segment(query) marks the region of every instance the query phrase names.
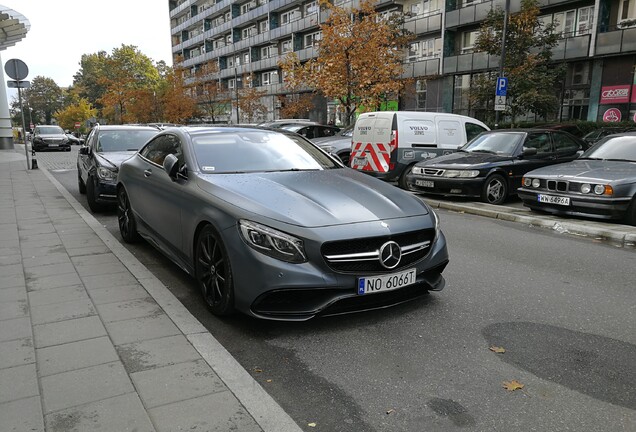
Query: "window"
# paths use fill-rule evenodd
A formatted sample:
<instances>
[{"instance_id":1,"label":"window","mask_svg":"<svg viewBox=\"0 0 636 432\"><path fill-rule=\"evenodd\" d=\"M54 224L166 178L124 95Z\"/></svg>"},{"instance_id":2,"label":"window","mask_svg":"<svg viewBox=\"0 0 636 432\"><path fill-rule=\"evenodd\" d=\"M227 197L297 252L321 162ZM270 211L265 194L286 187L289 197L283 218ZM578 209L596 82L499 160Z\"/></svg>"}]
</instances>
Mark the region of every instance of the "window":
<instances>
[{"instance_id":1,"label":"window","mask_svg":"<svg viewBox=\"0 0 636 432\"><path fill-rule=\"evenodd\" d=\"M463 33L462 32L461 40L460 54L472 53L474 48L474 44L478 34L478 31L468 31Z\"/></svg>"},{"instance_id":2,"label":"window","mask_svg":"<svg viewBox=\"0 0 636 432\"><path fill-rule=\"evenodd\" d=\"M580 148L578 143L568 136L563 133L553 132L552 137L556 152L567 153L577 152Z\"/></svg>"},{"instance_id":3,"label":"window","mask_svg":"<svg viewBox=\"0 0 636 432\"><path fill-rule=\"evenodd\" d=\"M275 56L277 54L277 50L276 46L268 46L266 47L262 47L261 50L261 59L264 59Z\"/></svg>"},{"instance_id":4,"label":"window","mask_svg":"<svg viewBox=\"0 0 636 432\"><path fill-rule=\"evenodd\" d=\"M180 167L185 162L181 148L181 144L177 137L173 135L163 135L158 137L149 143L140 151L140 155L146 159L158 165L162 165L165 158L168 154L174 154L179 160Z\"/></svg>"},{"instance_id":5,"label":"window","mask_svg":"<svg viewBox=\"0 0 636 432\"><path fill-rule=\"evenodd\" d=\"M227 60L227 66L228 68L236 66L235 65L235 58L233 57L228 57Z\"/></svg>"},{"instance_id":6,"label":"window","mask_svg":"<svg viewBox=\"0 0 636 432\"><path fill-rule=\"evenodd\" d=\"M620 2L618 16L620 17L619 20L625 20L632 19L636 18L636 0L623 0Z\"/></svg>"},{"instance_id":7,"label":"window","mask_svg":"<svg viewBox=\"0 0 636 432\"><path fill-rule=\"evenodd\" d=\"M268 21L267 20L263 20L258 23L259 33L264 33L268 31L269 29Z\"/></svg>"},{"instance_id":8,"label":"window","mask_svg":"<svg viewBox=\"0 0 636 432\"><path fill-rule=\"evenodd\" d=\"M249 51L242 53L242 64L246 64L250 63L250 55Z\"/></svg>"},{"instance_id":9,"label":"window","mask_svg":"<svg viewBox=\"0 0 636 432\"><path fill-rule=\"evenodd\" d=\"M230 34L229 34L225 36L225 41L226 45L231 44L233 43L232 39L232 35Z\"/></svg>"},{"instance_id":10,"label":"window","mask_svg":"<svg viewBox=\"0 0 636 432\"><path fill-rule=\"evenodd\" d=\"M571 85L585 85L589 84L589 63L585 62L580 62L572 64L572 76Z\"/></svg>"},{"instance_id":11,"label":"window","mask_svg":"<svg viewBox=\"0 0 636 432\"><path fill-rule=\"evenodd\" d=\"M283 41L281 46L281 50L283 54L285 53L292 52L293 48L291 39L288 39L290 40Z\"/></svg>"},{"instance_id":12,"label":"window","mask_svg":"<svg viewBox=\"0 0 636 432\"><path fill-rule=\"evenodd\" d=\"M245 14L256 7L256 1L251 1L242 5L241 6L241 14Z\"/></svg>"},{"instance_id":13,"label":"window","mask_svg":"<svg viewBox=\"0 0 636 432\"><path fill-rule=\"evenodd\" d=\"M306 48L314 46L318 46L319 43L322 38L322 33L320 30L319 32L315 32L304 36L304 47Z\"/></svg>"},{"instance_id":14,"label":"window","mask_svg":"<svg viewBox=\"0 0 636 432\"><path fill-rule=\"evenodd\" d=\"M455 75L454 90L453 113L469 114L469 94L471 79L471 77L468 73L463 75Z\"/></svg>"},{"instance_id":15,"label":"window","mask_svg":"<svg viewBox=\"0 0 636 432\"><path fill-rule=\"evenodd\" d=\"M235 79L229 79L228 82L228 89L234 89L236 87L236 83Z\"/></svg>"},{"instance_id":16,"label":"window","mask_svg":"<svg viewBox=\"0 0 636 432\"><path fill-rule=\"evenodd\" d=\"M487 130L486 129L479 125L473 123L467 122L466 121L465 127L467 139L467 141L469 141L483 132Z\"/></svg>"},{"instance_id":17,"label":"window","mask_svg":"<svg viewBox=\"0 0 636 432\"><path fill-rule=\"evenodd\" d=\"M242 29L242 39L246 39L256 34L256 26L252 26Z\"/></svg>"},{"instance_id":18,"label":"window","mask_svg":"<svg viewBox=\"0 0 636 432\"><path fill-rule=\"evenodd\" d=\"M379 12L378 11L377 20L378 22L383 21L388 21L391 17L392 16L399 16L400 14L399 10L397 9L389 9L391 10L387 10Z\"/></svg>"},{"instance_id":19,"label":"window","mask_svg":"<svg viewBox=\"0 0 636 432\"><path fill-rule=\"evenodd\" d=\"M312 15L313 14L317 14L319 9L318 6L318 2L315 0L304 5L304 16Z\"/></svg>"},{"instance_id":20,"label":"window","mask_svg":"<svg viewBox=\"0 0 636 432\"><path fill-rule=\"evenodd\" d=\"M264 72L261 76L261 84L263 85L267 85L276 84L279 82L278 79L278 72L276 71L271 71L269 72Z\"/></svg>"},{"instance_id":21,"label":"window","mask_svg":"<svg viewBox=\"0 0 636 432\"><path fill-rule=\"evenodd\" d=\"M552 152L550 136L546 133L529 134L524 143L523 146L529 148L536 148L539 155L548 153Z\"/></svg>"},{"instance_id":22,"label":"window","mask_svg":"<svg viewBox=\"0 0 636 432\"><path fill-rule=\"evenodd\" d=\"M564 37L570 37L574 34L575 26L576 14L576 10L569 10L571 11L560 12L554 14L553 21L555 25L555 33L560 33Z\"/></svg>"},{"instance_id":23,"label":"window","mask_svg":"<svg viewBox=\"0 0 636 432\"><path fill-rule=\"evenodd\" d=\"M226 12L224 17L225 21L226 22L230 21L232 19L231 14L231 12L227 11L229 12Z\"/></svg>"},{"instance_id":24,"label":"window","mask_svg":"<svg viewBox=\"0 0 636 432\"><path fill-rule=\"evenodd\" d=\"M429 39L421 42L421 56L426 59L431 58L440 57L441 53L441 38L436 38L434 39Z\"/></svg>"},{"instance_id":25,"label":"window","mask_svg":"<svg viewBox=\"0 0 636 432\"><path fill-rule=\"evenodd\" d=\"M409 45L409 49L408 51L407 58L408 62L413 62L418 60L421 56L420 46L420 42L414 42Z\"/></svg>"},{"instance_id":26,"label":"window","mask_svg":"<svg viewBox=\"0 0 636 432\"><path fill-rule=\"evenodd\" d=\"M280 16L280 21L281 25L284 25L296 20L300 18L300 13L299 9L295 9L282 13Z\"/></svg>"},{"instance_id":27,"label":"window","mask_svg":"<svg viewBox=\"0 0 636 432\"><path fill-rule=\"evenodd\" d=\"M417 109L426 109L427 86L427 80L416 80L416 97Z\"/></svg>"},{"instance_id":28,"label":"window","mask_svg":"<svg viewBox=\"0 0 636 432\"><path fill-rule=\"evenodd\" d=\"M592 29L593 20L594 16L594 6L590 6L586 7L579 8L577 21L576 28L576 35L582 35L590 33Z\"/></svg>"}]
</instances>

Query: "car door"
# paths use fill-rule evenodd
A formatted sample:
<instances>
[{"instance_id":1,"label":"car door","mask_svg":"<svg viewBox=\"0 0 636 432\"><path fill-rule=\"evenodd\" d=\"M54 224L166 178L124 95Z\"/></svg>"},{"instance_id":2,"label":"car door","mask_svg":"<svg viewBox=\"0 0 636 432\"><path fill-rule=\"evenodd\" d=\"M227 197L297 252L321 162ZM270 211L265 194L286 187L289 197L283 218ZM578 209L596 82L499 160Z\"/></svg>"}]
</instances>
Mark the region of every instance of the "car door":
<instances>
[{"instance_id":1,"label":"car door","mask_svg":"<svg viewBox=\"0 0 636 432\"><path fill-rule=\"evenodd\" d=\"M182 247L181 210L187 198L182 194L183 188L179 181L173 181L163 169L163 161L168 154L175 154L182 165L184 160L182 144L177 136L170 134L165 134L157 137L148 143L140 152L138 156L137 174L133 186L129 192L131 199L131 204L135 211L152 232L156 239L169 249L171 253L180 254Z\"/></svg>"},{"instance_id":2,"label":"car door","mask_svg":"<svg viewBox=\"0 0 636 432\"><path fill-rule=\"evenodd\" d=\"M522 156L521 154L523 150L519 150L520 157L515 160L510 170L511 174L510 178L512 185L510 190L515 190L521 186L521 182L523 175L532 170L537 168L556 163L556 155L553 146L551 133L546 131L540 132L531 132L527 134L523 143L523 148L533 148L537 149L536 155Z\"/></svg>"},{"instance_id":3,"label":"car door","mask_svg":"<svg viewBox=\"0 0 636 432\"><path fill-rule=\"evenodd\" d=\"M92 149L94 145L96 133L94 128L89 134L85 142L87 150L87 154L78 153L78 169L83 182L86 184L88 177L90 169L90 160L92 156Z\"/></svg>"},{"instance_id":4,"label":"car door","mask_svg":"<svg viewBox=\"0 0 636 432\"><path fill-rule=\"evenodd\" d=\"M567 162L572 161L578 157L577 151L582 150L582 146L572 137L566 133L554 131L552 135L553 144L555 148L556 158L558 163Z\"/></svg>"}]
</instances>

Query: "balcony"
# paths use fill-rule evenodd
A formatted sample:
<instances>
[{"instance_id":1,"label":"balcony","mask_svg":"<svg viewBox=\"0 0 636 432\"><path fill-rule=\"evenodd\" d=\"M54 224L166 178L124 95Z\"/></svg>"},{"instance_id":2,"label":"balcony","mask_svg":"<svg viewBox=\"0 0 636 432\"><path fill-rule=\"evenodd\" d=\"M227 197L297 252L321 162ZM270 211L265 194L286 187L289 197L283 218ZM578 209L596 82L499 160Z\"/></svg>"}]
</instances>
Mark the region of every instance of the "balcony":
<instances>
[{"instance_id":1,"label":"balcony","mask_svg":"<svg viewBox=\"0 0 636 432\"><path fill-rule=\"evenodd\" d=\"M427 16L417 16L409 20L404 23L404 29L414 34L418 34L418 35L442 30L441 29L441 20L442 16L441 13L431 15Z\"/></svg>"},{"instance_id":2,"label":"balcony","mask_svg":"<svg viewBox=\"0 0 636 432\"><path fill-rule=\"evenodd\" d=\"M467 73L473 71L487 70L499 67L499 56L489 56L487 53L481 52L476 53L462 54L463 55L445 57L443 65L443 74Z\"/></svg>"},{"instance_id":3,"label":"balcony","mask_svg":"<svg viewBox=\"0 0 636 432\"><path fill-rule=\"evenodd\" d=\"M584 35L564 38L559 41L552 51L552 60L563 60L588 57L589 51L591 34Z\"/></svg>"},{"instance_id":4,"label":"balcony","mask_svg":"<svg viewBox=\"0 0 636 432\"><path fill-rule=\"evenodd\" d=\"M625 29L610 31L598 34L596 40L595 55L606 55L626 53L636 51L636 28L628 28Z\"/></svg>"},{"instance_id":5,"label":"balcony","mask_svg":"<svg viewBox=\"0 0 636 432\"><path fill-rule=\"evenodd\" d=\"M440 58L434 58L432 59L425 59L414 62L405 63L403 66L404 68L404 73L402 74L402 78L408 78L424 76L435 75L439 74L439 66Z\"/></svg>"}]
</instances>

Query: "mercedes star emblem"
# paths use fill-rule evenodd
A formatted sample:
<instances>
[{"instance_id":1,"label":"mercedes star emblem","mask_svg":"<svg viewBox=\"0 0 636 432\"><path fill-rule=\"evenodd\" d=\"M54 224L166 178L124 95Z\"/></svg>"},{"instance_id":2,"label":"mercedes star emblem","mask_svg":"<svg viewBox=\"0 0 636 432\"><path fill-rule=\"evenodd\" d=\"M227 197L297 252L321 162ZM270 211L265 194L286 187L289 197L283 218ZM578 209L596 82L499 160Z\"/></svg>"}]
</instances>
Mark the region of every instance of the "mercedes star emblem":
<instances>
[{"instance_id":1,"label":"mercedes star emblem","mask_svg":"<svg viewBox=\"0 0 636 432\"><path fill-rule=\"evenodd\" d=\"M398 266L400 262L401 258L401 248L395 241L389 241L381 246L379 259L382 266L388 269L392 269Z\"/></svg>"}]
</instances>

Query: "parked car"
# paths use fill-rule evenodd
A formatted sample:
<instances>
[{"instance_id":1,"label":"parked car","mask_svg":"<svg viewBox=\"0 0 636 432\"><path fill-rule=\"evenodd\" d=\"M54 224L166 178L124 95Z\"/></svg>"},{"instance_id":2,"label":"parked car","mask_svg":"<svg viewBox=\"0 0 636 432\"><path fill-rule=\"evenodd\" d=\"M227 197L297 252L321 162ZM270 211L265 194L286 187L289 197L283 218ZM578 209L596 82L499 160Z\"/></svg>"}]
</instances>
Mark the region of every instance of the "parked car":
<instances>
[{"instance_id":1,"label":"parked car","mask_svg":"<svg viewBox=\"0 0 636 432\"><path fill-rule=\"evenodd\" d=\"M69 139L62 128L56 125L37 125L34 130L32 144L32 151L53 150L71 151L71 144Z\"/></svg>"},{"instance_id":2,"label":"parked car","mask_svg":"<svg viewBox=\"0 0 636 432\"><path fill-rule=\"evenodd\" d=\"M296 124L288 124L281 127L281 128L289 131L294 132L310 140L316 138L327 137L331 137L336 135L340 131L339 127L329 125L313 124L298 123Z\"/></svg>"},{"instance_id":3,"label":"parked car","mask_svg":"<svg viewBox=\"0 0 636 432\"><path fill-rule=\"evenodd\" d=\"M298 123L315 124L319 124L318 122L314 122L308 119L277 119L279 120L274 120L257 123L256 126L263 127L275 128L279 128L285 125Z\"/></svg>"},{"instance_id":4,"label":"parked car","mask_svg":"<svg viewBox=\"0 0 636 432\"><path fill-rule=\"evenodd\" d=\"M597 142L606 136L619 133L632 131L636 130L635 128L617 127L603 127L587 133L582 139L588 144L588 147Z\"/></svg>"},{"instance_id":5,"label":"parked car","mask_svg":"<svg viewBox=\"0 0 636 432\"><path fill-rule=\"evenodd\" d=\"M393 305L444 287L443 271L448 262L446 242L434 212L418 198L391 185L349 169L304 138L294 133L256 128L225 127L193 128L187 127L162 131L120 167L117 186L119 226L122 238L128 243L143 237L194 277L211 312L218 315L227 315L236 309L255 317L280 320L305 320L318 315L338 314Z\"/></svg>"},{"instance_id":6,"label":"parked car","mask_svg":"<svg viewBox=\"0 0 636 432\"><path fill-rule=\"evenodd\" d=\"M407 178L408 187L412 190L429 194L433 194L477 198L484 202L492 204L501 204L521 186L522 176L529 171L545 166L573 160L579 155L582 148L581 141L567 133L553 130L527 129L510 129L484 132L461 148L458 152L417 163Z\"/></svg>"},{"instance_id":7,"label":"parked car","mask_svg":"<svg viewBox=\"0 0 636 432\"><path fill-rule=\"evenodd\" d=\"M548 129L562 131L569 133L577 138L581 138L584 134L580 127L576 124L570 123L557 123L553 124L548 124L536 126L535 125L534 129Z\"/></svg>"},{"instance_id":8,"label":"parked car","mask_svg":"<svg viewBox=\"0 0 636 432\"><path fill-rule=\"evenodd\" d=\"M65 134L69 140L69 142L73 145L80 145L84 144L84 140L83 138L79 138L70 133L65 133Z\"/></svg>"},{"instance_id":9,"label":"parked car","mask_svg":"<svg viewBox=\"0 0 636 432\"><path fill-rule=\"evenodd\" d=\"M312 142L320 147L327 152L338 156L345 166L350 166L350 157L352 138L354 126L352 125L340 131L336 135L327 137L322 137L311 139Z\"/></svg>"},{"instance_id":10,"label":"parked car","mask_svg":"<svg viewBox=\"0 0 636 432\"><path fill-rule=\"evenodd\" d=\"M623 220L632 225L636 225L636 132L610 135L604 138L574 161L530 171L523 177L523 186L517 191L524 204L532 210L561 215L584 216L597 219Z\"/></svg>"},{"instance_id":11,"label":"parked car","mask_svg":"<svg viewBox=\"0 0 636 432\"><path fill-rule=\"evenodd\" d=\"M121 125L96 125L89 134L86 140L86 145L79 149L77 164L79 193L86 194L89 207L94 213L100 211L106 206L116 204L116 182L118 170L122 162L132 156L139 148L160 131L158 127Z\"/></svg>"}]
</instances>

